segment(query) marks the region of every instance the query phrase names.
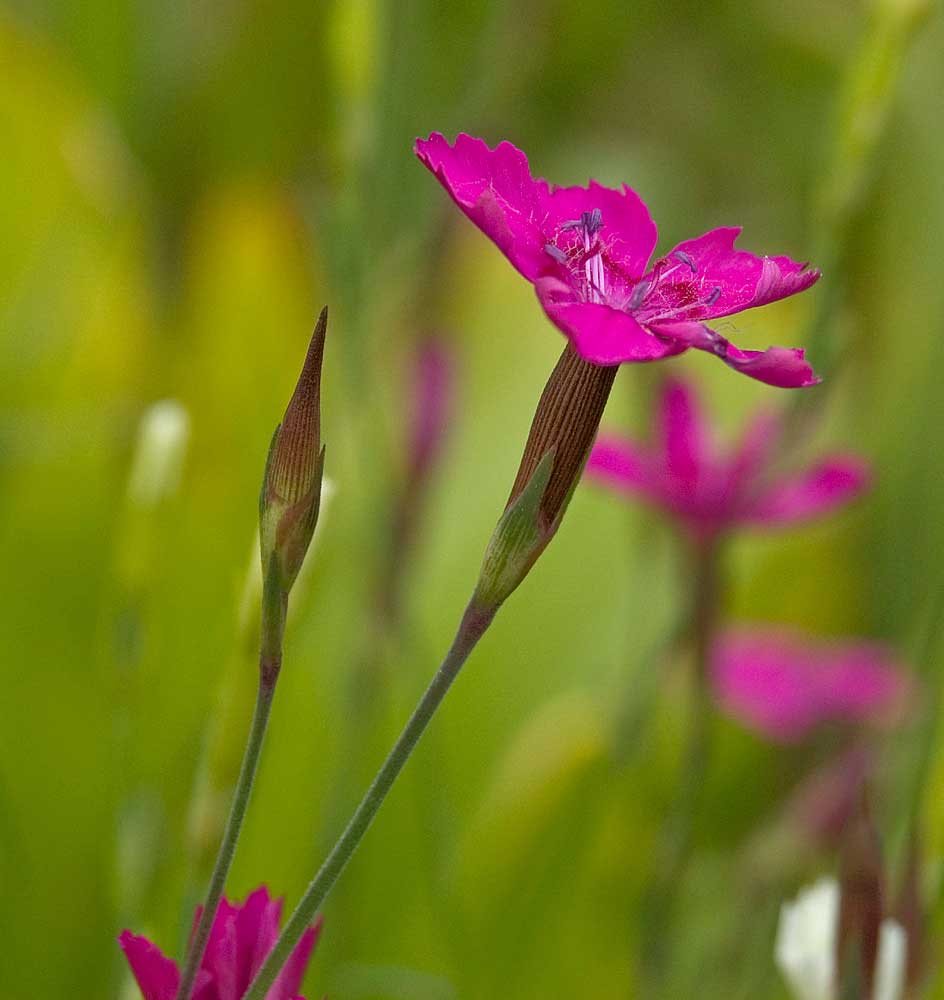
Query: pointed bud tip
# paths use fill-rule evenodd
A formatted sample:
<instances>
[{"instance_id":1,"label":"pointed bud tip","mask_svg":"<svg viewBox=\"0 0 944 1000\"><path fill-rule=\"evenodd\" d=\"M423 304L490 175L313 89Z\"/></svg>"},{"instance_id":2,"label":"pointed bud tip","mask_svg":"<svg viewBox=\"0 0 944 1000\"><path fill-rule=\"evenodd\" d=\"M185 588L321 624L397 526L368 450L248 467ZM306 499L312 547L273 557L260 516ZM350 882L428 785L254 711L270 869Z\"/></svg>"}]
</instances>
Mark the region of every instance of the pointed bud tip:
<instances>
[{"instance_id":1,"label":"pointed bud tip","mask_svg":"<svg viewBox=\"0 0 944 1000\"><path fill-rule=\"evenodd\" d=\"M292 400L286 413L286 418L293 404L301 396L309 396L319 394L328 316L328 307L324 306L320 314L311 337L307 353Z\"/></svg>"},{"instance_id":2,"label":"pointed bud tip","mask_svg":"<svg viewBox=\"0 0 944 1000\"><path fill-rule=\"evenodd\" d=\"M322 310L312 335L302 370L280 427L276 434L268 477L267 488L280 499L290 503L297 502L311 490L321 450L320 433L320 387L327 322L327 305Z\"/></svg>"}]
</instances>

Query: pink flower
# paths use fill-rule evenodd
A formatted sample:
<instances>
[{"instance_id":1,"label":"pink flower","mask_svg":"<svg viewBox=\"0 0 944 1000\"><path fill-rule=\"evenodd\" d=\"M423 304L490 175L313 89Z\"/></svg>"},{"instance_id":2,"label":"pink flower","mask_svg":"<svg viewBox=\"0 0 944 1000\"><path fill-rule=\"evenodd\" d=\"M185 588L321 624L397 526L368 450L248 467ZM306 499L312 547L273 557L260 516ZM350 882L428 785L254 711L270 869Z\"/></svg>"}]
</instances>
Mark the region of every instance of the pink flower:
<instances>
[{"instance_id":1,"label":"pink flower","mask_svg":"<svg viewBox=\"0 0 944 1000\"><path fill-rule=\"evenodd\" d=\"M663 388L654 444L646 448L613 435L601 435L592 450L587 467L588 476L628 496L640 496L678 518L697 539L706 540L739 525L774 527L820 515L850 501L866 489L870 479L867 464L852 455L833 455L794 475L771 474L771 465L778 452L780 425L774 414L761 414L750 424L740 444L728 454L718 453L693 391L680 380L668 380Z\"/></svg>"},{"instance_id":2,"label":"pink flower","mask_svg":"<svg viewBox=\"0 0 944 1000\"><path fill-rule=\"evenodd\" d=\"M192 995L193 1000L240 1000L258 970L277 940L282 901L270 899L266 886L262 886L250 894L241 906L223 899L217 912ZM174 1000L179 983L179 967L147 939L125 930L118 939L145 1000ZM267 1000L305 1000L296 995L320 930L320 922L305 932L267 996Z\"/></svg>"},{"instance_id":3,"label":"pink flower","mask_svg":"<svg viewBox=\"0 0 944 1000\"><path fill-rule=\"evenodd\" d=\"M507 141L492 149L483 141L460 133L452 146L439 132L415 143L416 156L431 170L462 211L498 246L518 271L531 282L546 313L587 361L604 366L666 358L693 347L716 355L729 366L763 382L782 387L808 386L818 382L802 350L772 347L763 352L740 350L705 323L774 301L810 287L820 273L786 257L758 257L733 247L739 228L719 228L681 244L649 266L658 232L643 202L632 189L612 190L593 181L586 187L555 187L532 177L525 154Z\"/></svg>"},{"instance_id":4,"label":"pink flower","mask_svg":"<svg viewBox=\"0 0 944 1000\"><path fill-rule=\"evenodd\" d=\"M716 640L711 669L716 696L725 710L748 726L775 742L799 741L819 725L830 722L854 723L868 721L888 725L901 720L910 688L907 676L889 649L880 644L858 640L833 643L814 642L789 629L768 627L727 631Z\"/></svg>"}]
</instances>

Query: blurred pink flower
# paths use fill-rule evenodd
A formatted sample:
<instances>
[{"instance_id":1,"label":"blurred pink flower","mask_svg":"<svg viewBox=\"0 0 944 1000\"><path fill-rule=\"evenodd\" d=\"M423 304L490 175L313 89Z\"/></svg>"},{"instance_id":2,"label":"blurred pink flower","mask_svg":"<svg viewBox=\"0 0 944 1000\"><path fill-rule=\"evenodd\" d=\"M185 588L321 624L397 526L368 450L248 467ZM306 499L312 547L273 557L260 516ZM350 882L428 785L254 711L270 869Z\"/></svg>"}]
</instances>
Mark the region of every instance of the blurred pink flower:
<instances>
[{"instance_id":1,"label":"blurred pink flower","mask_svg":"<svg viewBox=\"0 0 944 1000\"><path fill-rule=\"evenodd\" d=\"M593 181L586 187L555 187L532 177L525 154L507 141L492 149L482 140L460 133L453 145L437 132L426 140L417 140L414 151L466 215L499 247L518 271L533 284L544 310L586 361L605 366L664 358L695 348L712 353L733 368L765 383L785 387L807 386L818 382L802 350L773 347L761 352L739 349L704 323L792 295L816 283L820 272L783 256L761 257L733 248L740 228L719 228L680 244L649 267L658 232L643 202L632 189L611 190Z\"/></svg>"},{"instance_id":2,"label":"blurred pink flower","mask_svg":"<svg viewBox=\"0 0 944 1000\"><path fill-rule=\"evenodd\" d=\"M262 886L250 894L242 905L231 904L224 897L218 909L192 995L193 1000L240 1000L262 963L277 940L282 901L270 899L266 886ZM178 966L145 937L136 935L126 930L118 939L145 1000L175 1000L179 982ZM267 996L267 1000L305 1000L296 995L320 930L320 922L305 932Z\"/></svg>"},{"instance_id":3,"label":"blurred pink flower","mask_svg":"<svg viewBox=\"0 0 944 1000\"><path fill-rule=\"evenodd\" d=\"M730 454L719 454L713 443L708 422L701 413L694 392L681 380L668 380L663 388L653 447L644 447L613 435L601 435L594 446L587 467L587 475L625 495L641 497L681 520L694 536L703 541L740 525L775 527L823 514L851 501L868 487L870 478L867 463L851 455L839 454L827 457L801 473L785 476L768 474L780 450L780 422L773 413L759 414L749 426L740 444Z\"/></svg>"},{"instance_id":4,"label":"blurred pink flower","mask_svg":"<svg viewBox=\"0 0 944 1000\"><path fill-rule=\"evenodd\" d=\"M894 724L902 718L910 690L909 678L888 648L878 643L857 640L834 643L814 642L794 631L775 627L728 630L716 640L711 666L712 680L716 696L724 709L752 729L777 742L799 742L818 725L830 722Z\"/></svg>"}]
</instances>

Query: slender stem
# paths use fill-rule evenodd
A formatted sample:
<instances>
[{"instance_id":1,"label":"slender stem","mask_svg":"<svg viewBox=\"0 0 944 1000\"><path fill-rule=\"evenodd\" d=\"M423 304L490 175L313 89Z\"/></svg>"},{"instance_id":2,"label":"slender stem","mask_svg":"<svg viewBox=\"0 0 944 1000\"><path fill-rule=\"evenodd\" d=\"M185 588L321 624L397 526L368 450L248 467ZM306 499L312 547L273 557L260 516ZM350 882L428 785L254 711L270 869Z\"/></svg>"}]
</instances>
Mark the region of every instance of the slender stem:
<instances>
[{"instance_id":1,"label":"slender stem","mask_svg":"<svg viewBox=\"0 0 944 1000\"><path fill-rule=\"evenodd\" d=\"M679 888L690 858L696 818L702 801L711 752L711 726L710 655L716 629L719 599L717 542L710 541L696 545L692 588L691 629L693 648L693 671L689 721L676 795L665 825L661 856L649 894L643 960L656 986L665 963L669 943L668 935Z\"/></svg>"},{"instance_id":2,"label":"slender stem","mask_svg":"<svg viewBox=\"0 0 944 1000\"><path fill-rule=\"evenodd\" d=\"M676 871L671 873L673 883L684 869L691 846L694 823L701 799L710 753L711 720L710 657L715 628L717 597L716 547L710 543L700 547L696 555L694 594L692 618L694 654L689 730L682 768L678 809L673 819L671 858Z\"/></svg>"},{"instance_id":3,"label":"slender stem","mask_svg":"<svg viewBox=\"0 0 944 1000\"><path fill-rule=\"evenodd\" d=\"M198 924L192 936L175 1000L189 1000L232 863L252 789L268 723L281 663L281 647L286 607L286 597L275 584L275 574L269 572L263 596L262 630L259 683L253 717L229 815Z\"/></svg>"},{"instance_id":4,"label":"slender stem","mask_svg":"<svg viewBox=\"0 0 944 1000\"><path fill-rule=\"evenodd\" d=\"M475 646L493 619L496 609L480 607L474 600L466 609L450 649L346 827L312 881L242 1000L263 1000L300 939L356 849L431 719Z\"/></svg>"}]
</instances>

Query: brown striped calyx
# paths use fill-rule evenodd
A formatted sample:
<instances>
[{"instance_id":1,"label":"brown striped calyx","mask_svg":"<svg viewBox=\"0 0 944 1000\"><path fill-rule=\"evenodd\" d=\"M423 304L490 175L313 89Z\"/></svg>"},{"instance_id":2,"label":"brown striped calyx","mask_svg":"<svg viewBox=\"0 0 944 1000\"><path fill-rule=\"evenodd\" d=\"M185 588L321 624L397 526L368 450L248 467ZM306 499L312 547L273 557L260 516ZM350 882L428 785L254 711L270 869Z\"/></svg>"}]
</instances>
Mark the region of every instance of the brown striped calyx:
<instances>
[{"instance_id":1,"label":"brown striped calyx","mask_svg":"<svg viewBox=\"0 0 944 1000\"><path fill-rule=\"evenodd\" d=\"M554 459L549 480L542 496L540 509L549 526L559 519L581 475L599 426L615 377L617 367L604 367L584 361L569 344L562 354L547 383L539 401L516 478L506 508L511 506L527 485L544 456L553 449Z\"/></svg>"},{"instance_id":2,"label":"brown striped calyx","mask_svg":"<svg viewBox=\"0 0 944 1000\"><path fill-rule=\"evenodd\" d=\"M312 537L319 512L324 453L320 438L320 386L327 321L327 306L321 313L313 334L302 370L282 421L276 430L270 446L260 498L260 538L263 572L265 576L274 571L278 573L280 590L287 593L296 577Z\"/></svg>"},{"instance_id":3,"label":"brown striped calyx","mask_svg":"<svg viewBox=\"0 0 944 1000\"><path fill-rule=\"evenodd\" d=\"M602 367L585 361L568 345L552 372L538 404L517 476L505 509L487 548L475 597L476 602L483 607L497 608L521 582L556 532L568 502L578 482L596 434L616 373L616 367Z\"/></svg>"}]
</instances>

